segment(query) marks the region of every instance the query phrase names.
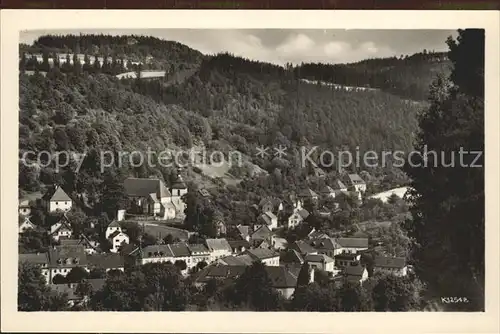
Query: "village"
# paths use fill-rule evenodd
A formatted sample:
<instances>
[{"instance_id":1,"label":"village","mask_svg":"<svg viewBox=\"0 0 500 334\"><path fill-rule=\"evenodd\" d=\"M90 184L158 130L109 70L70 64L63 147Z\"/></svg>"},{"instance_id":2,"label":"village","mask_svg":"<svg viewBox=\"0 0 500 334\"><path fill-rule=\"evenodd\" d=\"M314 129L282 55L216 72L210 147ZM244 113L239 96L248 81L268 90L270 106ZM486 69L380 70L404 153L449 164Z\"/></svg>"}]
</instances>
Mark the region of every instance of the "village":
<instances>
[{"instance_id":1,"label":"village","mask_svg":"<svg viewBox=\"0 0 500 334\"><path fill-rule=\"evenodd\" d=\"M362 285L369 277L369 269L372 274L379 272L391 273L397 276L405 276L412 270L405 257L376 256L368 269L361 257L379 245L361 232L347 237L341 235L331 236L324 232L311 228L305 238L288 243L279 231L283 229L292 230L302 225L311 213L303 205L307 202L316 202L322 198L334 199L339 196L347 194L361 200L366 190L366 182L357 174L349 174L346 181L337 180L316 192L310 189L303 189L286 194L283 198L265 197L251 207L258 212L258 219L251 225L227 224L221 219L215 223L217 238L193 237L197 233L172 226L169 222L182 222L185 217L186 204L184 200L188 187L179 172L176 179L168 185L158 178L127 178L123 185L130 204L130 208L118 210L116 217L102 232L108 242L107 248L83 233L75 233L67 214L78 204L58 185L39 199L47 213L59 213L61 218L45 232L51 240L51 247L47 252L25 253L19 254L19 262L38 266L48 285L54 290L67 294L70 305L77 305L85 302L89 297L76 292L78 284L84 278L92 287L92 291L97 291L103 287L107 276L116 271L126 272L127 267L141 266L149 263L168 262L175 265L185 277L191 276L196 287L201 288L213 279L220 281L233 280L243 273L247 267L258 261L263 263L274 288L286 299L291 299L296 288L299 272L305 263L309 266L311 284L319 274L339 287L348 282ZM124 225L128 221L134 221L144 229L148 227L156 227L158 242L148 245L132 243ZM22 236L30 231L42 229L30 220L30 202L25 200L19 203L19 235ZM211 196L206 189L198 189L196 195L202 197ZM340 211L337 203L333 211ZM319 211L325 216L331 213Z\"/></svg>"}]
</instances>

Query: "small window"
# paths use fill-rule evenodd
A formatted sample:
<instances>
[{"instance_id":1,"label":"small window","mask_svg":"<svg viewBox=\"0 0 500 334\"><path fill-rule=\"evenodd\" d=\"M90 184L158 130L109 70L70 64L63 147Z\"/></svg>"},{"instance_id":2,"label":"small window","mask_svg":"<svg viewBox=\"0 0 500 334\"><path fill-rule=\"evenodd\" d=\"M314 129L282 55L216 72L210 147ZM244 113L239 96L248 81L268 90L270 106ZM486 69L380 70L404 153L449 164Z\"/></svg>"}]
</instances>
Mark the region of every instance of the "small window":
<instances>
[{"instance_id":1,"label":"small window","mask_svg":"<svg viewBox=\"0 0 500 334\"><path fill-rule=\"evenodd\" d=\"M58 205L58 204L57 200L55 204Z\"/></svg>"}]
</instances>

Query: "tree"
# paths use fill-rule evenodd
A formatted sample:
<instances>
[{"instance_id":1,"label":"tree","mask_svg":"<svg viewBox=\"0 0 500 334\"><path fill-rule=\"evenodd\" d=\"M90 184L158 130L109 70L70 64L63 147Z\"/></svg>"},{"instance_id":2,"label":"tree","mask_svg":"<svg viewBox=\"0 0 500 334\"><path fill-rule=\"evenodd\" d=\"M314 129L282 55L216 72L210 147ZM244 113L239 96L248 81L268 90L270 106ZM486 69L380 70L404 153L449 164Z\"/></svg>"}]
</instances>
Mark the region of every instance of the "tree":
<instances>
[{"instance_id":1,"label":"tree","mask_svg":"<svg viewBox=\"0 0 500 334\"><path fill-rule=\"evenodd\" d=\"M180 271L186 270L187 269L187 265L185 261L183 260L176 260L174 264Z\"/></svg>"},{"instance_id":2,"label":"tree","mask_svg":"<svg viewBox=\"0 0 500 334\"><path fill-rule=\"evenodd\" d=\"M337 292L340 303L341 310L345 312L351 312L370 311L373 309L371 297L366 290L359 283L354 283L346 282Z\"/></svg>"},{"instance_id":3,"label":"tree","mask_svg":"<svg viewBox=\"0 0 500 334\"><path fill-rule=\"evenodd\" d=\"M52 279L52 283L55 284L66 284L67 282L67 281L66 277L61 274L56 274Z\"/></svg>"},{"instance_id":4,"label":"tree","mask_svg":"<svg viewBox=\"0 0 500 334\"><path fill-rule=\"evenodd\" d=\"M466 155L460 164L460 151L484 152L484 30L467 29L459 30L457 40L448 39L449 50L448 56L454 66L450 79L439 77L430 88L430 107L421 114L419 121L420 130L416 142L416 152L434 152L445 155L447 164L454 157L455 165L447 168L430 153L426 160L422 159L405 164L405 170L412 180L410 198L413 205L411 209L413 220L405 226L411 238L415 240L412 251L417 273L437 296L466 296L471 302L460 306L475 310L484 309L484 245L485 241L484 220L484 167L484 154L475 162L476 168L470 167L476 155ZM421 167L412 167L420 163Z\"/></svg>"},{"instance_id":5,"label":"tree","mask_svg":"<svg viewBox=\"0 0 500 334\"><path fill-rule=\"evenodd\" d=\"M373 286L372 294L375 311L412 311L421 309L422 301L422 294L424 286L419 280L407 277L399 277L389 274L375 277L375 283Z\"/></svg>"},{"instance_id":6,"label":"tree","mask_svg":"<svg viewBox=\"0 0 500 334\"><path fill-rule=\"evenodd\" d=\"M46 311L50 310L57 311L61 311L65 309L67 305L67 296L56 293L49 288L39 268L31 264L25 263L20 263L18 270L18 311Z\"/></svg>"},{"instance_id":7,"label":"tree","mask_svg":"<svg viewBox=\"0 0 500 334\"><path fill-rule=\"evenodd\" d=\"M91 306L93 310L119 311L183 311L187 304L189 296L187 288L178 270L172 264L160 263L150 263L134 269L126 275L112 276L108 277L105 284L102 289L96 292L91 299Z\"/></svg>"},{"instance_id":8,"label":"tree","mask_svg":"<svg viewBox=\"0 0 500 334\"><path fill-rule=\"evenodd\" d=\"M300 289L300 292L293 295L290 306L293 311L327 312L337 311L339 309L337 296L335 294L335 290L328 286L327 287L323 287L316 283L312 283L304 289Z\"/></svg>"},{"instance_id":9,"label":"tree","mask_svg":"<svg viewBox=\"0 0 500 334\"><path fill-rule=\"evenodd\" d=\"M277 292L273 289L271 281L266 270L265 265L261 262L257 261L245 269L244 273L236 280L235 287L235 293L236 297L235 304L245 304L257 311L270 311L277 310L279 306L279 298Z\"/></svg>"},{"instance_id":10,"label":"tree","mask_svg":"<svg viewBox=\"0 0 500 334\"><path fill-rule=\"evenodd\" d=\"M79 283L81 282L89 276L88 272L83 268L79 266L73 267L66 276L66 281L69 283Z\"/></svg>"},{"instance_id":11,"label":"tree","mask_svg":"<svg viewBox=\"0 0 500 334\"><path fill-rule=\"evenodd\" d=\"M310 270L309 266L307 262L304 262L304 264L302 266L297 279L297 289L304 287L306 287L310 282Z\"/></svg>"}]
</instances>

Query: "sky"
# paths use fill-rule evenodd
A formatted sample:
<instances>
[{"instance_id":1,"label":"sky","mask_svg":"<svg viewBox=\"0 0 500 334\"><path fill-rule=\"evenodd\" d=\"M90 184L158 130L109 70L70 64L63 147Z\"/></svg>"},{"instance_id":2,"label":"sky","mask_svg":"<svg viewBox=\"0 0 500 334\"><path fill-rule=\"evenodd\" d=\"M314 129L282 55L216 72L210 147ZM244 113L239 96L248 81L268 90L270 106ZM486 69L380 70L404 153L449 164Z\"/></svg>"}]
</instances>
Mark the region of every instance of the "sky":
<instances>
[{"instance_id":1,"label":"sky","mask_svg":"<svg viewBox=\"0 0 500 334\"><path fill-rule=\"evenodd\" d=\"M396 56L411 54L424 50L447 51L447 46L445 42L448 36L456 37L456 30L338 30L260 29L256 30L244 29L147 29L135 30L43 30L20 32L20 42L30 44L40 36L47 34L72 34L99 33L115 35L129 34L142 35L148 35L185 44L205 54L212 54L226 51L238 56L282 65L288 62L296 64L302 62L344 63L355 62L363 59Z\"/></svg>"}]
</instances>

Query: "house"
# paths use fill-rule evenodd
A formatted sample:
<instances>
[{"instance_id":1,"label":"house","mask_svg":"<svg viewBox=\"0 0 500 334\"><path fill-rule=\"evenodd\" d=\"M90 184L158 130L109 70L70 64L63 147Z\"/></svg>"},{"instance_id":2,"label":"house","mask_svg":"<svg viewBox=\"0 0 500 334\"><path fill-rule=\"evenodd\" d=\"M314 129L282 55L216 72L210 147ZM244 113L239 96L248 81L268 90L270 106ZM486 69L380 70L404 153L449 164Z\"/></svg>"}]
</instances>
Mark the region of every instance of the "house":
<instances>
[{"instance_id":1,"label":"house","mask_svg":"<svg viewBox=\"0 0 500 334\"><path fill-rule=\"evenodd\" d=\"M324 238L314 239L310 240L309 244L316 249L317 249L318 253L327 255L332 258L341 253L342 253L342 248L336 241L336 240L330 237L328 237Z\"/></svg>"},{"instance_id":2,"label":"house","mask_svg":"<svg viewBox=\"0 0 500 334\"><path fill-rule=\"evenodd\" d=\"M21 200L23 201L19 201L19 215L24 216L29 216L31 212L31 208L29 204L29 200Z\"/></svg>"},{"instance_id":3,"label":"house","mask_svg":"<svg viewBox=\"0 0 500 334\"><path fill-rule=\"evenodd\" d=\"M335 240L338 245L340 245L342 252L352 253L356 253L362 251L367 250L369 246L368 239L369 238L336 238Z\"/></svg>"},{"instance_id":4,"label":"house","mask_svg":"<svg viewBox=\"0 0 500 334\"><path fill-rule=\"evenodd\" d=\"M70 223L66 215L64 213L63 215L59 221L50 227L49 236L51 236L55 241L59 241L59 239L64 238L71 238L73 231Z\"/></svg>"},{"instance_id":5,"label":"house","mask_svg":"<svg viewBox=\"0 0 500 334\"><path fill-rule=\"evenodd\" d=\"M319 197L318 194L311 190L312 189L306 188L308 189L304 189L299 192L298 197L302 200L308 200L317 201Z\"/></svg>"},{"instance_id":6,"label":"house","mask_svg":"<svg viewBox=\"0 0 500 334\"><path fill-rule=\"evenodd\" d=\"M345 281L355 283L361 284L368 279L368 272L365 267L361 266L363 265L357 264L359 265L345 267L344 271L344 275Z\"/></svg>"},{"instance_id":7,"label":"house","mask_svg":"<svg viewBox=\"0 0 500 334\"><path fill-rule=\"evenodd\" d=\"M36 229L36 225L35 225L31 222L30 217L24 217L24 218L19 220L18 223L18 233L21 234L28 231L29 230L34 230Z\"/></svg>"},{"instance_id":8,"label":"house","mask_svg":"<svg viewBox=\"0 0 500 334\"><path fill-rule=\"evenodd\" d=\"M71 239L63 238L59 240L61 248L62 247L83 246L86 254L94 254L98 251L99 246L98 242L93 241L89 240L86 236L82 234L80 238L81 239Z\"/></svg>"},{"instance_id":9,"label":"house","mask_svg":"<svg viewBox=\"0 0 500 334\"><path fill-rule=\"evenodd\" d=\"M271 282L273 288L277 290L283 297L288 299L292 296L297 284L298 275L300 271L300 267L293 267L289 268L282 266L266 266L265 269ZM215 279L216 280L224 282L230 281L234 281L244 273L247 266L243 265L234 265L234 266L219 264L215 264L207 267L199 273L194 282L195 286L202 287L210 281ZM311 282L314 281L314 273L311 276Z\"/></svg>"},{"instance_id":10,"label":"house","mask_svg":"<svg viewBox=\"0 0 500 334\"><path fill-rule=\"evenodd\" d=\"M20 253L18 256L18 261L21 265L21 263L27 263L36 266L40 268L41 272L44 277L47 284L51 283L50 279L49 260L48 253L30 253L26 254Z\"/></svg>"},{"instance_id":11,"label":"house","mask_svg":"<svg viewBox=\"0 0 500 334\"><path fill-rule=\"evenodd\" d=\"M236 226L237 232L243 240L250 241L250 227L248 226L239 224L239 225Z\"/></svg>"},{"instance_id":12,"label":"house","mask_svg":"<svg viewBox=\"0 0 500 334\"><path fill-rule=\"evenodd\" d=\"M225 235L227 234L227 230L225 222L221 219L217 219L214 223L214 224L216 231L217 236Z\"/></svg>"},{"instance_id":13,"label":"house","mask_svg":"<svg viewBox=\"0 0 500 334\"><path fill-rule=\"evenodd\" d=\"M282 202L280 199L273 197L262 198L258 205L260 212L264 213L267 212L273 212L271 213L277 214L281 211L282 211L284 207Z\"/></svg>"},{"instance_id":14,"label":"house","mask_svg":"<svg viewBox=\"0 0 500 334\"><path fill-rule=\"evenodd\" d=\"M346 194L348 193L348 189L346 185L342 182L340 180L336 180L332 183L331 187L335 192L335 196L336 196L342 193Z\"/></svg>"},{"instance_id":15,"label":"house","mask_svg":"<svg viewBox=\"0 0 500 334\"><path fill-rule=\"evenodd\" d=\"M342 253L335 256L335 266L338 268L345 268L351 266L355 266L360 263L361 255L359 254L346 253Z\"/></svg>"},{"instance_id":16,"label":"house","mask_svg":"<svg viewBox=\"0 0 500 334\"><path fill-rule=\"evenodd\" d=\"M279 266L279 259L280 257L278 253L277 254L274 250L268 249L258 248L256 249L251 249L246 251L245 254L246 254L253 258L254 261L260 261L266 265L267 266Z\"/></svg>"},{"instance_id":17,"label":"house","mask_svg":"<svg viewBox=\"0 0 500 334\"><path fill-rule=\"evenodd\" d=\"M307 237L310 239L318 239L329 238L329 235L324 232L318 231L317 232L314 228L309 232Z\"/></svg>"},{"instance_id":18,"label":"house","mask_svg":"<svg viewBox=\"0 0 500 334\"><path fill-rule=\"evenodd\" d=\"M261 243L262 241L266 241L270 242L273 234L272 232L267 225L263 225L258 228L255 232L251 234L250 239L250 244L254 246Z\"/></svg>"},{"instance_id":19,"label":"house","mask_svg":"<svg viewBox=\"0 0 500 334\"><path fill-rule=\"evenodd\" d=\"M301 209L297 209L288 217L287 222L287 227L290 229L294 228L298 225L302 223L309 215L309 213L307 210L300 208Z\"/></svg>"},{"instance_id":20,"label":"house","mask_svg":"<svg viewBox=\"0 0 500 334\"><path fill-rule=\"evenodd\" d=\"M47 211L50 212L62 211L65 212L71 210L73 204L71 199L63 189L59 186L55 186L52 190L47 191L47 193L43 196L42 200L44 203Z\"/></svg>"},{"instance_id":21,"label":"house","mask_svg":"<svg viewBox=\"0 0 500 334\"><path fill-rule=\"evenodd\" d=\"M60 275L65 277L73 268L77 267L81 267L89 271L88 267L87 256L84 250L83 246L73 246L69 247L68 246L64 247L54 247L48 250L48 260L49 260L47 268L48 269L47 280L49 283L53 283L55 276Z\"/></svg>"},{"instance_id":22,"label":"house","mask_svg":"<svg viewBox=\"0 0 500 334\"><path fill-rule=\"evenodd\" d=\"M286 239L274 236L272 236L271 239L271 245L274 250L278 251L285 250L287 247L288 243Z\"/></svg>"},{"instance_id":23,"label":"house","mask_svg":"<svg viewBox=\"0 0 500 334\"><path fill-rule=\"evenodd\" d=\"M200 188L199 190L198 188L198 192L201 197L206 198L210 198L211 196L209 192L204 188Z\"/></svg>"},{"instance_id":24,"label":"house","mask_svg":"<svg viewBox=\"0 0 500 334\"><path fill-rule=\"evenodd\" d=\"M357 174L349 174L348 177L350 184L355 190L357 192L362 193L366 191L366 184L364 180Z\"/></svg>"},{"instance_id":25,"label":"house","mask_svg":"<svg viewBox=\"0 0 500 334\"><path fill-rule=\"evenodd\" d=\"M406 259L401 257L387 257L377 256L374 260L373 268L375 273L379 272L384 273L388 273L393 274L397 276L407 276L407 266Z\"/></svg>"},{"instance_id":26,"label":"house","mask_svg":"<svg viewBox=\"0 0 500 334\"><path fill-rule=\"evenodd\" d=\"M243 252L250 248L250 243L246 240L228 240L228 242L232 250L233 254L238 254Z\"/></svg>"},{"instance_id":27,"label":"house","mask_svg":"<svg viewBox=\"0 0 500 334\"><path fill-rule=\"evenodd\" d=\"M173 264L174 262L174 255L168 244L166 245L152 245L145 247L137 253L138 257L136 262L140 265L143 265L149 263L169 262Z\"/></svg>"},{"instance_id":28,"label":"house","mask_svg":"<svg viewBox=\"0 0 500 334\"><path fill-rule=\"evenodd\" d=\"M320 190L320 194L324 197L329 198L335 198L336 194L336 192L333 188L328 185L326 185Z\"/></svg>"},{"instance_id":29,"label":"house","mask_svg":"<svg viewBox=\"0 0 500 334\"><path fill-rule=\"evenodd\" d=\"M278 219L276 215L269 211L262 213L259 217L259 221L266 225L272 230L277 228L278 226Z\"/></svg>"},{"instance_id":30,"label":"house","mask_svg":"<svg viewBox=\"0 0 500 334\"><path fill-rule=\"evenodd\" d=\"M186 245L188 246L191 256L191 262L190 260L191 267L195 267L199 263L204 262L207 264L211 263L210 262L210 251L206 245L202 244L190 244Z\"/></svg>"},{"instance_id":31,"label":"house","mask_svg":"<svg viewBox=\"0 0 500 334\"><path fill-rule=\"evenodd\" d=\"M87 261L89 270L98 269L104 270L106 272L113 270L118 270L124 272L125 262L123 255L112 253L103 253L101 254L96 254L87 256Z\"/></svg>"},{"instance_id":32,"label":"house","mask_svg":"<svg viewBox=\"0 0 500 334\"><path fill-rule=\"evenodd\" d=\"M111 235L117 231L122 233L122 229L118 221L114 220L107 226L105 233L105 236L107 240Z\"/></svg>"},{"instance_id":33,"label":"house","mask_svg":"<svg viewBox=\"0 0 500 334\"><path fill-rule=\"evenodd\" d=\"M181 271L183 274L187 274L187 270L197 265L195 264L192 258L191 253L189 246L185 243L183 242L179 242L181 243L176 243L167 245L172 253L173 255L173 262L174 264L179 261L184 262L186 265L186 269L185 269ZM199 260L201 256L197 256L197 260Z\"/></svg>"},{"instance_id":34,"label":"house","mask_svg":"<svg viewBox=\"0 0 500 334\"><path fill-rule=\"evenodd\" d=\"M227 256L232 255L232 249L227 240L223 238L220 238L216 239L206 239L205 241L205 245L206 245L210 252L210 262L212 262L224 256Z\"/></svg>"},{"instance_id":35,"label":"house","mask_svg":"<svg viewBox=\"0 0 500 334\"><path fill-rule=\"evenodd\" d=\"M162 180L155 178L127 178L124 182L124 186L125 192L137 212L141 214L156 216L165 219L172 219L183 215L184 205L181 197L187 190L182 188L185 186L182 181L173 183L171 189L175 192L175 196L167 189Z\"/></svg>"},{"instance_id":36,"label":"house","mask_svg":"<svg viewBox=\"0 0 500 334\"><path fill-rule=\"evenodd\" d=\"M110 252L115 253L119 252L120 248L125 244L129 244L129 236L123 232L121 230L115 230L107 239L110 243L111 245Z\"/></svg>"},{"instance_id":37,"label":"house","mask_svg":"<svg viewBox=\"0 0 500 334\"><path fill-rule=\"evenodd\" d=\"M323 254L309 254L304 257L304 260L308 263L310 267L314 269L318 269L324 271L334 274L334 275L339 272L335 268L335 260L328 256Z\"/></svg>"},{"instance_id":38,"label":"house","mask_svg":"<svg viewBox=\"0 0 500 334\"><path fill-rule=\"evenodd\" d=\"M314 248L309 244L301 240L298 240L289 245L288 249L294 250L298 252L299 254L303 255L314 254L318 254L318 250Z\"/></svg>"}]
</instances>

